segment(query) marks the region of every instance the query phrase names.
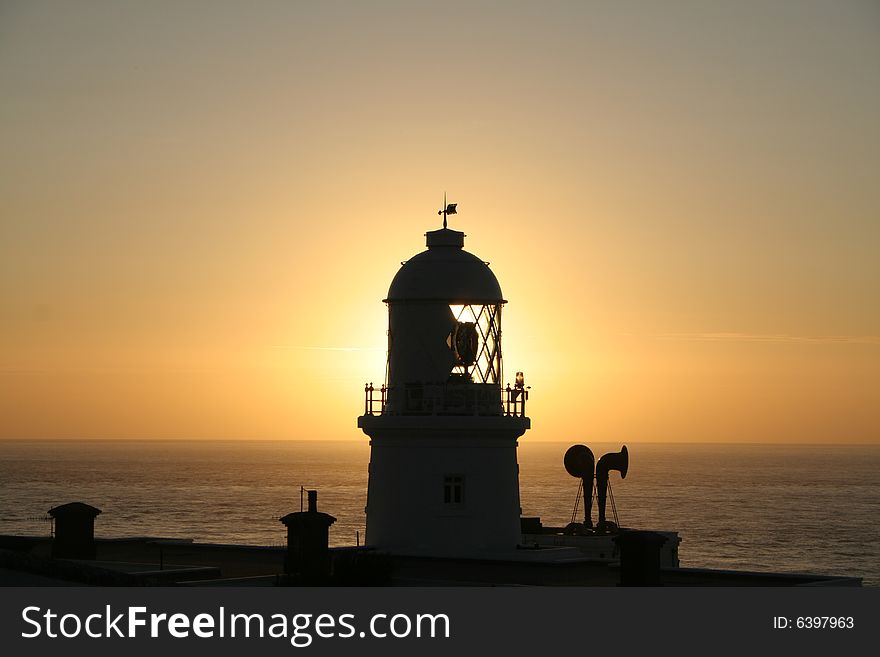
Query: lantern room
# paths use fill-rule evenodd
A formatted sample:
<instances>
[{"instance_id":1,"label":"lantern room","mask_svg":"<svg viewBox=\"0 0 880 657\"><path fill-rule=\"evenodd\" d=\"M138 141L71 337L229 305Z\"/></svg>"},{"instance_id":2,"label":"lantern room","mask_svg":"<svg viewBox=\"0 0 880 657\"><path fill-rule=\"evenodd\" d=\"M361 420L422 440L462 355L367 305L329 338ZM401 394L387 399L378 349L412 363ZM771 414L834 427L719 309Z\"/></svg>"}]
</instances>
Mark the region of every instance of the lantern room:
<instances>
[{"instance_id":1,"label":"lantern room","mask_svg":"<svg viewBox=\"0 0 880 657\"><path fill-rule=\"evenodd\" d=\"M388 357L385 383L378 395L368 386L368 414L441 414L504 415L512 399L518 414L525 399L524 394L502 396L500 387L502 382L501 317L504 300L499 283L487 262L464 250L464 232L444 228L426 233L427 249L404 262L391 283L386 300L389 314Z\"/></svg>"}]
</instances>

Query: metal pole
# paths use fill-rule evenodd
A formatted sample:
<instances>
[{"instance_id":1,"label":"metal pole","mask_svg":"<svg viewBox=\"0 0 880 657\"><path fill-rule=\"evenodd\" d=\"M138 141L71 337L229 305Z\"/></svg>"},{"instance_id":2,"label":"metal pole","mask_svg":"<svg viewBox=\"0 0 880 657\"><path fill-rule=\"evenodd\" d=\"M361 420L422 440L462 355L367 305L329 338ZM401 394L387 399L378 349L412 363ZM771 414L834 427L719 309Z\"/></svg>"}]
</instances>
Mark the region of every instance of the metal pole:
<instances>
[{"instance_id":1,"label":"metal pole","mask_svg":"<svg viewBox=\"0 0 880 657\"><path fill-rule=\"evenodd\" d=\"M580 500L583 488L583 480L580 481L578 489L570 522L574 523L576 518Z\"/></svg>"},{"instance_id":2,"label":"metal pole","mask_svg":"<svg viewBox=\"0 0 880 657\"><path fill-rule=\"evenodd\" d=\"M609 477L608 488L608 492L615 521L615 523L619 530L619 519L614 498L613 493L610 482L610 478Z\"/></svg>"}]
</instances>

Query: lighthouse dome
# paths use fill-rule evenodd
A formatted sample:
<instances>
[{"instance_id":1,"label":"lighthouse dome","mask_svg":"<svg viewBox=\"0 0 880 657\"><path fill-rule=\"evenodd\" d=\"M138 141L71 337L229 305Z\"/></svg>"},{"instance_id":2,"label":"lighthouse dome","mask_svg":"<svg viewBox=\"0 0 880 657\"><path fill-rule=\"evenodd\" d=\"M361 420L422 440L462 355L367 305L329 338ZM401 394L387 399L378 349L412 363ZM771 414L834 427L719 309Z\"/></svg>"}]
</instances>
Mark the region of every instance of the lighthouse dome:
<instances>
[{"instance_id":1,"label":"lighthouse dome","mask_svg":"<svg viewBox=\"0 0 880 657\"><path fill-rule=\"evenodd\" d=\"M414 301L439 301L455 304L495 304L504 302L499 282L487 263L463 249L465 233L445 228L426 233L428 249L405 261L391 282L386 302L394 303Z\"/></svg>"}]
</instances>

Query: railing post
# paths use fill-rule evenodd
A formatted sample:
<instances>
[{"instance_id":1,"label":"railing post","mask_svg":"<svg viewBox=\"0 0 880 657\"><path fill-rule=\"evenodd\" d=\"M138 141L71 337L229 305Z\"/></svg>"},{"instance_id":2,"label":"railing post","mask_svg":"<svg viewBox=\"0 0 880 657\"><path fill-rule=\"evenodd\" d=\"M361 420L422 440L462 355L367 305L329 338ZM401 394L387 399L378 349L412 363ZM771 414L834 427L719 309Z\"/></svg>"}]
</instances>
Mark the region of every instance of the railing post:
<instances>
[{"instance_id":1,"label":"railing post","mask_svg":"<svg viewBox=\"0 0 880 657\"><path fill-rule=\"evenodd\" d=\"M509 383L506 386L506 416L510 416L511 390Z\"/></svg>"},{"instance_id":2,"label":"railing post","mask_svg":"<svg viewBox=\"0 0 880 657\"><path fill-rule=\"evenodd\" d=\"M370 415L370 405L369 388L368 384L365 384L365 410L364 415Z\"/></svg>"}]
</instances>

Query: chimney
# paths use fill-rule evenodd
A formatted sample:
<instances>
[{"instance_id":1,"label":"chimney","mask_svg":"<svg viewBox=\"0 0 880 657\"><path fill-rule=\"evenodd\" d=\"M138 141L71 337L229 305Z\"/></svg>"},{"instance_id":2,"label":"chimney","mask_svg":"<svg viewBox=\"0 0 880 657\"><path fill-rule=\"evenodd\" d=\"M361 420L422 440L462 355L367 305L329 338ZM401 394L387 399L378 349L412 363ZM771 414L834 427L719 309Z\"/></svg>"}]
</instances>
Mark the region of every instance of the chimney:
<instances>
[{"instance_id":1,"label":"chimney","mask_svg":"<svg viewBox=\"0 0 880 657\"><path fill-rule=\"evenodd\" d=\"M621 532L613 539L620 551L620 586L662 586L660 571L661 563L660 554L663 544L667 541L666 537L656 532L637 530L626 530Z\"/></svg>"},{"instance_id":2,"label":"chimney","mask_svg":"<svg viewBox=\"0 0 880 657\"><path fill-rule=\"evenodd\" d=\"M304 583L319 583L330 576L329 540L329 527L337 520L333 516L317 511L317 490L309 490L308 495L308 510L288 514L279 520L288 528L287 553L285 559L285 573Z\"/></svg>"},{"instance_id":3,"label":"chimney","mask_svg":"<svg viewBox=\"0 0 880 657\"><path fill-rule=\"evenodd\" d=\"M48 513L54 520L54 537L51 554L53 558L78 559L94 560L96 555L94 536L94 520L102 511L90 505L80 502L73 502L50 509Z\"/></svg>"}]
</instances>

